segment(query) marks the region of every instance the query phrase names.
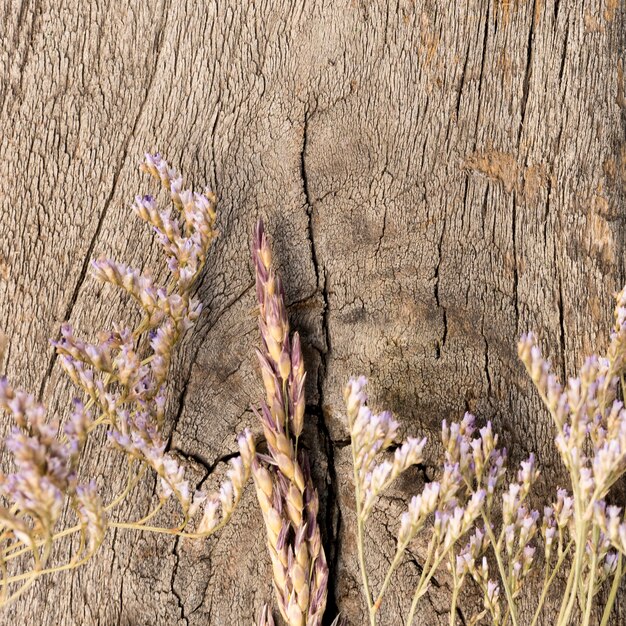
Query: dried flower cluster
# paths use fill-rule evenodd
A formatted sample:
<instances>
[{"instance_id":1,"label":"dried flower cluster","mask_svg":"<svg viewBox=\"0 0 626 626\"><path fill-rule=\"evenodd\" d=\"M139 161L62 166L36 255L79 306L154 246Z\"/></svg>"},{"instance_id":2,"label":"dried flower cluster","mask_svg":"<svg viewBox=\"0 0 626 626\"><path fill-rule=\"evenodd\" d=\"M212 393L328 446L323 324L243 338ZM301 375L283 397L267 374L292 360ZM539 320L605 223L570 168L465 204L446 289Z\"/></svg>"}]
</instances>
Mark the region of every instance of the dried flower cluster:
<instances>
[{"instance_id":1,"label":"dried flower cluster","mask_svg":"<svg viewBox=\"0 0 626 626\"><path fill-rule=\"evenodd\" d=\"M610 490L626 471L626 411L622 400L617 397L625 392L624 377L626 370L626 289L617 294L614 315L615 321L606 355L589 357L564 387L552 372L550 364L543 357L535 337L531 334L521 337L517 351L552 418L556 430L555 445L571 481L572 495L560 491L556 505L546 512L546 562L550 560L549 546L557 536L559 549L567 552L571 560L571 568L558 619L558 626L568 624L578 609L580 624L590 624L593 602L603 582L612 577L613 582L602 620L602 625L607 624L622 576L622 559L626 551L626 526L622 509L605 502ZM566 549L562 546L567 537Z\"/></svg>"},{"instance_id":2,"label":"dried flower cluster","mask_svg":"<svg viewBox=\"0 0 626 626\"><path fill-rule=\"evenodd\" d=\"M493 434L490 422L476 433L474 417L468 413L460 423L442 423L441 437L444 451L440 479L425 484L421 493L413 497L401 517L396 552L378 593L372 597L364 552L364 528L375 499L403 472L413 465L422 463L422 453L427 440L410 439L396 447L392 460L377 460L393 444L397 444L398 424L388 412L374 414L368 406L365 391L366 379L362 378L349 380L344 393L352 446L357 516L357 542L364 594L367 603L370 623L374 625L393 574L402 561L408 547L419 533L426 532L430 535L427 553L406 621L412 625L419 599L427 592L429 584L438 568L445 562L452 571L454 580L450 614L454 620L458 594L468 574L478 583L485 595L485 610L470 619L469 623L476 623L489 613L495 624L501 623L500 584L492 578L485 555L490 544L506 554L497 561L507 594L516 597L520 592L534 554L534 549L529 545L536 532L538 513L526 509L524 501L538 475L532 457L522 464L517 481L510 484L502 497L503 518L499 535L488 520L504 476L506 451L497 448L497 437ZM459 541L471 532L467 545L459 547Z\"/></svg>"},{"instance_id":3,"label":"dried flower cluster","mask_svg":"<svg viewBox=\"0 0 626 626\"><path fill-rule=\"evenodd\" d=\"M595 597L606 580L613 579L600 626L607 626L622 576L622 559L626 551L626 523L622 509L605 502L610 490L626 471L626 410L618 395L626 370L626 289L616 296L615 323L606 357L589 357L579 372L564 388L557 380L531 333L520 338L519 354L552 417L556 428L555 444L570 477L572 492L559 488L554 502L540 513L528 506L528 496L539 475L534 456L522 462L515 481L504 484L507 451L499 448L490 423L476 432L474 416L467 414L459 424L442 422L441 440L444 452L438 480L426 483L421 493L413 497L400 520L396 552L379 592L372 596L365 556L364 527L376 499L409 465L421 463L425 440L410 439L396 448L393 457L383 458L386 449L397 442L398 424L387 412L376 415L367 406L364 377L350 380L344 392L352 448L357 518L357 541L362 582L370 623L374 625L392 575L417 533L429 534L428 548L406 622L412 625L418 600L424 595L436 570L445 563L452 577L450 624L455 625L458 596L464 582L471 578L483 594L483 609L464 622L473 625L487 618L492 624L519 624L517 602L531 573L543 569L543 582L531 625L537 624L553 581L567 564L570 568L556 626L574 623L589 626ZM460 539L468 537L460 548Z\"/></svg>"},{"instance_id":4,"label":"dried flower cluster","mask_svg":"<svg viewBox=\"0 0 626 626\"><path fill-rule=\"evenodd\" d=\"M298 448L298 440L303 428L305 408L304 386L305 376L299 336L295 333L291 342L282 284L272 267L271 253L262 224L259 220L255 230L253 248L262 350L257 350L266 394L266 398L257 414L262 425L268 450L268 455L259 455L252 466L253 478L267 533L267 544L272 563L274 587L281 615L290 626L320 626L326 604L328 571L317 520L318 506L318 494L312 483L307 459L304 451ZM270 623L267 617L262 617L261 623Z\"/></svg>"},{"instance_id":5,"label":"dried flower cluster","mask_svg":"<svg viewBox=\"0 0 626 626\"><path fill-rule=\"evenodd\" d=\"M99 334L95 344L78 338L69 324L63 324L60 340L53 342L63 368L85 397L75 400L72 415L59 434L59 423L45 420L45 408L30 395L13 389L4 378L0 382L0 407L12 415L16 425L6 441L6 448L14 457L16 470L0 480L0 565L2 572L0 605L15 599L43 574L76 567L92 557L102 542L109 527L123 527L193 536L207 536L227 522L241 496L255 456L255 444L249 431L238 438L240 455L230 460L230 470L218 493L192 493L183 468L167 450L162 430L165 405L165 385L173 350L200 315L201 305L190 293L205 264L208 249L215 236L215 197L210 191L203 194L184 189L181 176L158 155L147 155L142 169L160 181L169 194L175 210L161 210L152 196L137 197L133 207L138 216L152 227L165 251L171 280L161 287L138 270L102 257L92 263L92 274L98 279L126 290L143 309L143 321L134 330L123 326ZM108 504L104 504L94 481L78 479L77 466L87 438L98 427L106 429L110 443L128 458L128 481L124 490ZM147 468L159 475L159 505L143 519L133 522L115 522L113 512L142 477ZM47 568L55 539L80 532L80 550L67 562ZM147 525L172 497L181 506L181 524L174 528ZM73 527L58 530L65 503L74 511L79 523ZM13 574L12 565L25 555L31 556L30 570ZM196 525L192 533L182 530L192 521Z\"/></svg>"}]
</instances>

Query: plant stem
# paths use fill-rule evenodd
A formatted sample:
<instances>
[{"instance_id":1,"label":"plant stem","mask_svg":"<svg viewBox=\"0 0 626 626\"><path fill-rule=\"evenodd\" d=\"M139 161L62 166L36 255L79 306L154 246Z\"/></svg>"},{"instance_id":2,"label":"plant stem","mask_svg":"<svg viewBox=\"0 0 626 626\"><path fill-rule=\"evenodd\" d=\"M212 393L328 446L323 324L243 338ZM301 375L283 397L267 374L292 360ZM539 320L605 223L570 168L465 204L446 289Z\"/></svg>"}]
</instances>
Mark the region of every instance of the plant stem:
<instances>
[{"instance_id":1,"label":"plant stem","mask_svg":"<svg viewBox=\"0 0 626 626\"><path fill-rule=\"evenodd\" d=\"M376 626L376 614L372 602L372 598L369 583L364 555L363 543L364 535L364 529L362 521L359 518L357 525L358 560L362 578L363 591L368 607L369 618L371 626ZM360 515L360 505L357 508L357 515Z\"/></svg>"},{"instance_id":2,"label":"plant stem","mask_svg":"<svg viewBox=\"0 0 626 626\"><path fill-rule=\"evenodd\" d=\"M598 527L594 526L593 532L592 551L592 557L589 569L589 579L587 583L588 587L587 596L582 626L589 626L589 622L591 615L591 611L593 603L597 563L597 555L599 531Z\"/></svg>"},{"instance_id":3,"label":"plant stem","mask_svg":"<svg viewBox=\"0 0 626 626\"><path fill-rule=\"evenodd\" d=\"M18 582L24 580L30 580L31 577L35 579L40 576L53 573L64 571L78 567L87 562L94 554L89 553L79 561L72 561L63 565L53 567L45 569L36 570L10 577L4 582L3 580L0 584L8 584Z\"/></svg>"},{"instance_id":4,"label":"plant stem","mask_svg":"<svg viewBox=\"0 0 626 626\"><path fill-rule=\"evenodd\" d=\"M622 553L619 553L617 566L610 592L610 593L605 606L600 626L608 626L610 615L615 601L622 577L622 561L623 557Z\"/></svg>"},{"instance_id":5,"label":"plant stem","mask_svg":"<svg viewBox=\"0 0 626 626\"><path fill-rule=\"evenodd\" d=\"M224 518L213 528L207 531L201 533L195 532L184 532L181 528L181 524L177 527L169 527L147 526L141 522L148 519L158 512L159 506L156 510L137 522L113 522L109 524L110 527L117 528L131 529L178 536L185 538L207 538L225 526L231 518L230 514Z\"/></svg>"},{"instance_id":6,"label":"plant stem","mask_svg":"<svg viewBox=\"0 0 626 626\"><path fill-rule=\"evenodd\" d=\"M412 601L412 602L407 620L407 626L412 626L415 612L417 605L418 601L422 594L421 591L421 579L416 588Z\"/></svg>"},{"instance_id":7,"label":"plant stem","mask_svg":"<svg viewBox=\"0 0 626 626\"><path fill-rule=\"evenodd\" d=\"M445 551L440 555L436 557L437 551L433 553L432 551L436 544L437 536L433 535L429 548L427 558L419 581L414 594L407 622L407 626L412 625L418 601L427 591L429 582L452 546ZM430 561L431 557L435 557L431 566Z\"/></svg>"},{"instance_id":8,"label":"plant stem","mask_svg":"<svg viewBox=\"0 0 626 626\"><path fill-rule=\"evenodd\" d=\"M358 559L362 580L363 594L367 603L370 625L376 626L376 617L374 611L364 555L364 524L361 513L361 493L360 493L356 454L353 443L351 441L351 447L353 463L353 472L355 488L356 513L357 517L357 541Z\"/></svg>"},{"instance_id":9,"label":"plant stem","mask_svg":"<svg viewBox=\"0 0 626 626\"><path fill-rule=\"evenodd\" d=\"M573 565L570 569L570 574L569 574L566 587L561 604L561 606L557 620L557 626L561 626L563 624L562 619L566 604L569 597L574 579L575 571Z\"/></svg>"},{"instance_id":10,"label":"plant stem","mask_svg":"<svg viewBox=\"0 0 626 626\"><path fill-rule=\"evenodd\" d=\"M453 556L451 550L449 553L449 559L453 582L451 604L449 620L449 626L455 626L456 620L456 609L460 585L456 574L456 570Z\"/></svg>"},{"instance_id":11,"label":"plant stem","mask_svg":"<svg viewBox=\"0 0 626 626\"><path fill-rule=\"evenodd\" d=\"M373 606L374 613L379 609L383 599L383 597L390 583L393 573L398 566L401 560L408 543L407 541L398 546L395 556L388 570L382 586L377 596Z\"/></svg>"},{"instance_id":12,"label":"plant stem","mask_svg":"<svg viewBox=\"0 0 626 626\"><path fill-rule=\"evenodd\" d=\"M578 594L576 584L580 579L583 563L585 548L585 540L587 525L581 519L577 519L577 529L576 548L574 566L570 575L560 614L559 615L558 626L567 626L569 622L576 598Z\"/></svg>"},{"instance_id":13,"label":"plant stem","mask_svg":"<svg viewBox=\"0 0 626 626\"><path fill-rule=\"evenodd\" d=\"M483 508L481 512L485 527L487 533L491 542L498 567L499 572L501 577L510 613L513 626L518 626L515 603L511 592L508 579L501 556L499 548L499 543L496 539L487 516Z\"/></svg>"},{"instance_id":14,"label":"plant stem","mask_svg":"<svg viewBox=\"0 0 626 626\"><path fill-rule=\"evenodd\" d=\"M147 468L144 465L131 481L131 473L132 461L129 467L129 479L126 488L110 503L103 508L108 512L120 504L132 489L139 481L145 473ZM50 537L36 542L35 545L42 546L49 540L53 542L63 537L82 530L82 525L79 524L54 534ZM29 547L18 548L18 544L9 547L4 550L3 555L3 560L10 560L28 552L33 548Z\"/></svg>"},{"instance_id":15,"label":"plant stem","mask_svg":"<svg viewBox=\"0 0 626 626\"><path fill-rule=\"evenodd\" d=\"M32 547L23 547L16 550L17 546L12 546L6 549L2 558L6 561L16 558L32 550ZM50 541L54 541L59 538L80 531L82 527L80 524L56 533L49 538ZM48 539L42 539L34 543L35 546L41 546L45 544Z\"/></svg>"},{"instance_id":16,"label":"plant stem","mask_svg":"<svg viewBox=\"0 0 626 626\"><path fill-rule=\"evenodd\" d=\"M559 557L554 569L549 577L545 582L542 591L539 602L534 614L531 626L535 626L539 617L549 590L553 581L561 567L574 540L570 540L569 544Z\"/></svg>"}]
</instances>

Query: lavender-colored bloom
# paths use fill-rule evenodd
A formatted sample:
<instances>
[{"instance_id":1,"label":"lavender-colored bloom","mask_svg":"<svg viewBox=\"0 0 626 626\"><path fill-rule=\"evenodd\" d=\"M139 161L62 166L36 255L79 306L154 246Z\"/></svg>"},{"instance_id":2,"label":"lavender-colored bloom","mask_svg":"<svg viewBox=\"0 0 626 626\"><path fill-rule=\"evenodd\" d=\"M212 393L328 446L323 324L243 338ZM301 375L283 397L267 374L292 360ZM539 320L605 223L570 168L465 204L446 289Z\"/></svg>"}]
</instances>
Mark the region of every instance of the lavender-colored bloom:
<instances>
[{"instance_id":1,"label":"lavender-colored bloom","mask_svg":"<svg viewBox=\"0 0 626 626\"><path fill-rule=\"evenodd\" d=\"M392 461L384 460L378 464L376 457L390 447L396 441L399 425L388 410L376 415L366 405L367 397L365 392L366 380L363 376L349 381L344 390L344 394L353 449L355 456L356 481L358 481L357 492L361 498L360 509L363 520L367 519L377 498L397 477L411 466L422 462L422 455L427 439L410 438L396 449Z\"/></svg>"}]
</instances>

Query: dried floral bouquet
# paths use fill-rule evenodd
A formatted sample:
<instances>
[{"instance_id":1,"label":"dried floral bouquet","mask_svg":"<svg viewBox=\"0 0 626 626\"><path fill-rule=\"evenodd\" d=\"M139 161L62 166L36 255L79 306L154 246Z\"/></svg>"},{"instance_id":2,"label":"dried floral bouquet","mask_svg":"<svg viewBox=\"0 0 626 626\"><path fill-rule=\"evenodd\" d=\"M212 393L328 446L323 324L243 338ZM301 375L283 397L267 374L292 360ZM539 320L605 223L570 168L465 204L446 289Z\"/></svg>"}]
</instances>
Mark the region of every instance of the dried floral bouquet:
<instances>
[{"instance_id":1,"label":"dried floral bouquet","mask_svg":"<svg viewBox=\"0 0 626 626\"><path fill-rule=\"evenodd\" d=\"M265 528L277 608L288 626L321 626L326 606L329 573L317 519L318 497L304 449L299 444L305 417L305 371L298 333L290 335L282 285L272 266L272 255L262 223L258 223L252 240L262 348L257 353L266 395L255 411L264 440L263 453L249 430L238 436L239 455L230 460L230 469L218 492L191 491L182 467L168 451L164 432L165 388L173 350L200 314L201 306L191 295L206 260L207 250L216 235L215 195L183 189L182 177L158 155L147 155L142 168L163 184L174 208L161 210L152 196L136 197L133 209L154 230L165 252L171 279L161 287L134 268L103 258L92 263L95 277L125 289L143 309L143 319L135 329L120 326L99 335L95 345L81 340L66 323L55 346L63 368L82 393L64 427L45 418L45 408L29 394L13 389L4 378L0 383L0 406L14 417L15 426L6 440L6 448L14 457L15 470L0 480L0 608L24 593L40 576L78 567L94 556L110 528L166 533L200 540L227 524L251 475ZM364 377L349 380L344 392L353 463L357 548L364 603L370 626L376 626L395 573L419 535L428 545L404 624L414 624L418 606L438 570L446 568L451 578L449 624L455 626L461 589L471 581L481 597L481 608L463 623L521 626L517 603L534 579L540 588L530 626L544 617L559 626L574 624L590 626L594 604L602 587L607 586L600 626L608 626L623 574L623 556L626 552L626 525L621 508L606 503L611 489L626 471L626 413L622 401L626 368L626 290L619 293L607 356L589 358L565 387L557 381L532 334L520 338L519 354L554 422L556 447L569 476L570 490L558 489L552 502L540 512L528 504L539 473L533 454L507 475L507 456L489 422L480 429L470 413L457 423L441 423L442 456L437 476L412 498L398 523L396 551L378 589L373 588L366 560L365 527L379 496L408 468L423 462L426 439L398 440L399 425L388 411L376 414L367 406ZM107 503L102 500L94 481L83 480L77 471L86 440L97 429L106 429L110 444L127 458L128 478L124 489ZM115 511L149 470L158 476L158 503L140 520L116 521ZM49 564L56 540L78 534L79 548L68 562ZM159 513L170 500L180 509L180 523L173 527L155 525ZM558 615L546 615L546 600L557 579L564 581ZM275 624L270 606L263 606L256 621L259 626ZM65 526L64 507L73 511L77 524Z\"/></svg>"},{"instance_id":2,"label":"dried floral bouquet","mask_svg":"<svg viewBox=\"0 0 626 626\"><path fill-rule=\"evenodd\" d=\"M15 426L6 440L6 449L13 455L16 471L1 478L0 535L0 606L8 604L26 591L39 576L77 567L92 558L110 528L146 530L196 538L207 537L223 526L229 519L248 481L255 453L253 437L247 430L238 439L240 455L231 460L228 476L217 493L191 492L182 467L167 450L163 432L166 381L173 350L200 315L201 304L190 295L206 261L207 251L215 237L215 196L209 191L203 194L184 189L181 176L158 155L147 155L142 169L160 181L170 197L174 209L161 210L151 195L136 197L133 208L137 215L152 227L166 255L170 277L167 285L159 286L135 268L104 258L93 261L91 271L97 279L124 289L143 309L143 318L135 329L121 326L100 334L95 345L77 338L70 324L63 325L60 340L53 343L62 367L84 396L75 400L71 416L61 431L58 420L46 421L45 408L32 395L12 388L5 378L0 380L0 407L13 416ZM87 438L98 429L106 429L109 443L125 455L129 467L126 487L108 503L103 502L93 481L80 481L77 471ZM158 475L158 505L139 521L113 521L113 514L148 470ZM80 535L80 546L69 562L47 567L56 540L74 533ZM173 528L149 525L170 499L180 508L180 523ZM65 505L74 511L78 524L62 529L58 527ZM14 572L16 562L24 571Z\"/></svg>"}]
</instances>

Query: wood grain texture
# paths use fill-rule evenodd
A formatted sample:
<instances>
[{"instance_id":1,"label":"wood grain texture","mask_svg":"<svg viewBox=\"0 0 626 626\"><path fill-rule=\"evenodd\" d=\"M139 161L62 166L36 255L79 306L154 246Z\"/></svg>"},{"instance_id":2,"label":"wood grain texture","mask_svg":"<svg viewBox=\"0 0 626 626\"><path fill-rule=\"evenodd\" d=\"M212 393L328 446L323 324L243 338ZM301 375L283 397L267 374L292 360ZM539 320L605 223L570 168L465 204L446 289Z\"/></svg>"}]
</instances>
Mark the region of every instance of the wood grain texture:
<instances>
[{"instance_id":1,"label":"wood grain texture","mask_svg":"<svg viewBox=\"0 0 626 626\"><path fill-rule=\"evenodd\" d=\"M198 480L216 480L241 428L255 424L248 406L262 394L252 349L258 342L248 248L253 222L264 215L284 279L293 326L303 334L308 375L309 420L304 442L313 457L331 569L330 607L342 609L353 625L364 623L356 563L351 480L340 389L350 374L369 375L373 405L393 409L412 434L427 434L434 442L441 418L458 418L466 409L494 422L516 461L535 450L544 469L544 494L563 478L551 447L551 425L516 358L515 345L518 333L535 328L562 373L573 372L588 351L605 346L614 293L624 282L626 163L624 73L626 26L623 2L601 0L335 1L260 2L6 0L0 10L0 327L10 338L4 369L15 383L39 392L53 411L64 412L71 393L47 341L67 318L86 335L137 313L117 292L96 286L86 272L90 257L100 253L159 272L161 257L148 232L127 209L134 195L153 188L136 170L144 150L159 148L197 187L209 183L220 195L219 236L198 292L206 311L176 357L168 414L172 449L188 459ZM112 533L93 562L77 571L42 580L6 615L7 623L59 625L151 625L250 624L260 605L273 596L260 516L249 492L233 522L219 537L202 543L121 532ZM376 586L391 556L401 502L422 484L417 471L398 486L375 513L367 552ZM123 483L123 463L101 440L93 442L82 470L113 490ZM419 546L391 589L380 624L398 624L420 561ZM445 576L423 601L419 624L447 624ZM149 509L153 479L144 481L128 503L127 516L139 517ZM613 624L624 621L624 595L617 603ZM525 624L532 597L521 610Z\"/></svg>"}]
</instances>

